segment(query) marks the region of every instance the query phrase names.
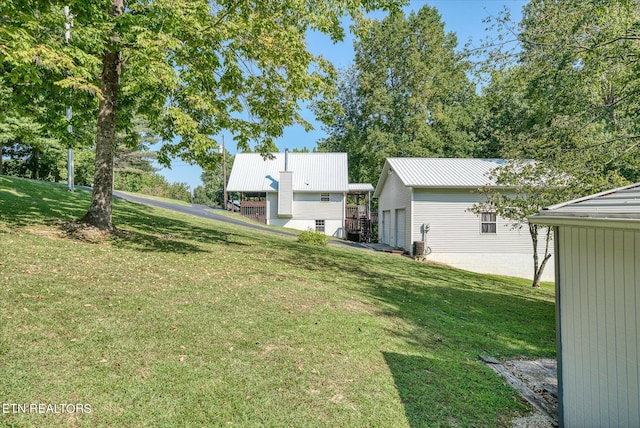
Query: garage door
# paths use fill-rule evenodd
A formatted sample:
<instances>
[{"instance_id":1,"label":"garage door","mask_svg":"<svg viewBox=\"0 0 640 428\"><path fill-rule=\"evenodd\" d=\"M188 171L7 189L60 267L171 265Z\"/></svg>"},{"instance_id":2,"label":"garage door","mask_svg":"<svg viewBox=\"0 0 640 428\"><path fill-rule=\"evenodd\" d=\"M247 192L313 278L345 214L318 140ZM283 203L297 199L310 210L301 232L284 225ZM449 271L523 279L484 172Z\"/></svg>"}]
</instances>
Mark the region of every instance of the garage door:
<instances>
[{"instance_id":1,"label":"garage door","mask_svg":"<svg viewBox=\"0 0 640 428\"><path fill-rule=\"evenodd\" d=\"M394 247L405 248L405 232L406 222L405 209L397 209L395 213L395 242Z\"/></svg>"},{"instance_id":2,"label":"garage door","mask_svg":"<svg viewBox=\"0 0 640 428\"><path fill-rule=\"evenodd\" d=\"M386 244L391 245L390 238L391 224L390 211L386 210L387 211L383 211L382 224L382 237L381 241Z\"/></svg>"}]
</instances>

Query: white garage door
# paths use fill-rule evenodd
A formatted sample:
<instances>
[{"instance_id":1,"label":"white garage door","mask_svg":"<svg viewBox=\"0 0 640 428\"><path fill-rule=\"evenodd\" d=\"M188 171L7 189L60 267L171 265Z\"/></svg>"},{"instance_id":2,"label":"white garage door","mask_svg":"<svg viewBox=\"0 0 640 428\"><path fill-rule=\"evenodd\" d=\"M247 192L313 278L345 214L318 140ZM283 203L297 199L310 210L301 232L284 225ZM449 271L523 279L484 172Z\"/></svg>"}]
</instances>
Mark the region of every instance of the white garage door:
<instances>
[{"instance_id":1,"label":"white garage door","mask_svg":"<svg viewBox=\"0 0 640 428\"><path fill-rule=\"evenodd\" d=\"M406 222L405 209L397 209L395 213L395 247L405 248L405 232Z\"/></svg>"}]
</instances>

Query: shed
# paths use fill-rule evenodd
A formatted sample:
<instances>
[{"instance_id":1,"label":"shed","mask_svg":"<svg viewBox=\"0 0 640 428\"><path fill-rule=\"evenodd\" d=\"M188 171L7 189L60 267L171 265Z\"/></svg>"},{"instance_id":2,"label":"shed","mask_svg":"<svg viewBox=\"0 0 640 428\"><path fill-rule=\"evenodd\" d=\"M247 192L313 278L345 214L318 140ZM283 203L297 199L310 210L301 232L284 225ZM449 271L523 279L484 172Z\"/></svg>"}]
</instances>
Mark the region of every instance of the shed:
<instances>
[{"instance_id":1,"label":"shed","mask_svg":"<svg viewBox=\"0 0 640 428\"><path fill-rule=\"evenodd\" d=\"M499 187L488 175L495 169L508 162L502 159L443 158L388 158L385 162L373 196L378 199L378 214L380 219L378 228L379 242L412 252L412 242L426 240L426 246L431 250L426 259L477 272L533 278L532 241L527 227L517 229L506 219L496 215L489 207L485 213L477 214L470 211L474 204L486 201L486 197L478 190L483 187L494 187L508 193L508 188ZM541 279L546 281L553 280L553 266L549 262ZM540 255L544 250L544 239L540 239L538 250Z\"/></svg>"},{"instance_id":2,"label":"shed","mask_svg":"<svg viewBox=\"0 0 640 428\"><path fill-rule=\"evenodd\" d=\"M556 301L559 402L559 420L563 427L640 427L640 183L631 185L545 208L528 220L533 223L553 226L555 237Z\"/></svg>"}]
</instances>

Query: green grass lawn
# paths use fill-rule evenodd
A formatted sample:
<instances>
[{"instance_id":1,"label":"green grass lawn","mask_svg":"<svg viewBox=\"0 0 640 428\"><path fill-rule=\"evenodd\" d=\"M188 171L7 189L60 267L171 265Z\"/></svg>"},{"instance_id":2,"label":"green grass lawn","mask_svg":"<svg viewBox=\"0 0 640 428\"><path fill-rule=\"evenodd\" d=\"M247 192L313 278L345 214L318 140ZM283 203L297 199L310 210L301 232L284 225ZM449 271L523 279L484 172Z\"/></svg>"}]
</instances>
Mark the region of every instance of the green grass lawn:
<instances>
[{"instance_id":1,"label":"green grass lawn","mask_svg":"<svg viewBox=\"0 0 640 428\"><path fill-rule=\"evenodd\" d=\"M116 190L119 192L126 195L131 195L140 197L152 200L171 203L186 206L192 205L188 202L180 200L150 195L139 193L129 192L120 190Z\"/></svg>"},{"instance_id":2,"label":"green grass lawn","mask_svg":"<svg viewBox=\"0 0 640 428\"><path fill-rule=\"evenodd\" d=\"M25 413L0 412L1 426L212 426L473 427L508 426L510 418L528 410L515 393L478 360L479 353L505 359L555 356L554 299L551 284L533 291L529 281L475 274L418 262L402 257L349 248L306 246L289 237L259 232L115 199L113 220L123 232L118 238L72 230L63 222L81 217L89 206L90 192L69 193L61 186L0 176L0 404L89 404L91 413Z\"/></svg>"}]
</instances>

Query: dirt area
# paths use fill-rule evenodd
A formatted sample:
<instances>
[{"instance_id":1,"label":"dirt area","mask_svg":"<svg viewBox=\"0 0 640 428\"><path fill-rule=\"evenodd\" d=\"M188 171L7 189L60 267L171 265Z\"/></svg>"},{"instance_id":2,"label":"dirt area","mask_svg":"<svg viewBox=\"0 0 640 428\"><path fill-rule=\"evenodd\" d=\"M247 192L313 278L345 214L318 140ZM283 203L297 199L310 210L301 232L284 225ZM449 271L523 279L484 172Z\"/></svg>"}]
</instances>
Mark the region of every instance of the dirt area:
<instances>
[{"instance_id":1,"label":"dirt area","mask_svg":"<svg viewBox=\"0 0 640 428\"><path fill-rule=\"evenodd\" d=\"M534 406L534 410L532 414L525 417L520 417L512 420L511 428L550 428L557 427L558 407L557 364L556 360L548 359L542 359L533 361L519 360L505 361L504 367L546 403L546 411L541 411Z\"/></svg>"},{"instance_id":2,"label":"dirt area","mask_svg":"<svg viewBox=\"0 0 640 428\"><path fill-rule=\"evenodd\" d=\"M511 421L511 428L553 428L558 426L557 424L553 424L548 418L538 411L534 411L530 416L516 418Z\"/></svg>"}]
</instances>

